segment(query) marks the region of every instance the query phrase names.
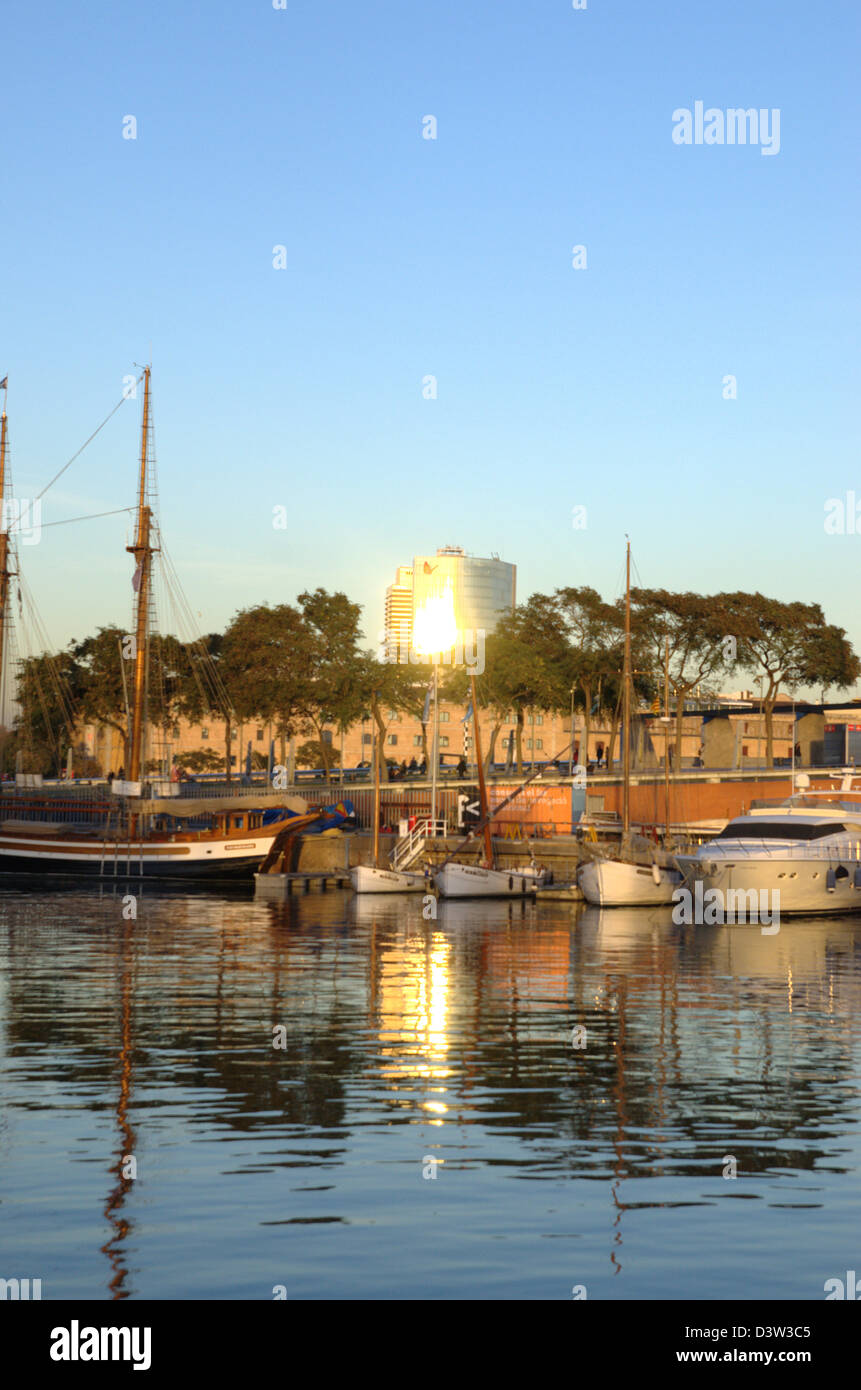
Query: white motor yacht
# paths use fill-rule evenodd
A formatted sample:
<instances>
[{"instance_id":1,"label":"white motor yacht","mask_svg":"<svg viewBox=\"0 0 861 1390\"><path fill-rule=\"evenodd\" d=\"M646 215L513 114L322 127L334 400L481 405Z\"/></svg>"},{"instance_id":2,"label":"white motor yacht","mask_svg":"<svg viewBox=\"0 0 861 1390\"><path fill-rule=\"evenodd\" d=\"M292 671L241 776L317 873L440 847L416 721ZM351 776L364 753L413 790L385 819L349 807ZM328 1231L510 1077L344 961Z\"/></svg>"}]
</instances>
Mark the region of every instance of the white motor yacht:
<instances>
[{"instance_id":1,"label":"white motor yacht","mask_svg":"<svg viewBox=\"0 0 861 1390\"><path fill-rule=\"evenodd\" d=\"M781 913L836 913L861 911L861 804L834 798L832 793L808 793L792 797L777 806L754 806L749 813L730 820L718 837L701 845L695 853L676 855L676 861L691 892L699 881L707 889L739 895L731 901L742 904L741 893L780 894L773 901Z\"/></svg>"}]
</instances>

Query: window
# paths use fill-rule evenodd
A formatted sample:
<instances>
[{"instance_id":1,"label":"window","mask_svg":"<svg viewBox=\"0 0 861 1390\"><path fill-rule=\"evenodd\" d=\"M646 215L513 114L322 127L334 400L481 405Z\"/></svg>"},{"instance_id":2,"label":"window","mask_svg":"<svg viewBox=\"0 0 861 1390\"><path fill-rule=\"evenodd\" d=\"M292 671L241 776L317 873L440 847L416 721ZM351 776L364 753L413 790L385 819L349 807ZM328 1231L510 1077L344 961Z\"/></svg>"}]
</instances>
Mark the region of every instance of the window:
<instances>
[{"instance_id":1,"label":"window","mask_svg":"<svg viewBox=\"0 0 861 1390\"><path fill-rule=\"evenodd\" d=\"M536 715L534 722L537 725L543 725L543 715Z\"/></svg>"},{"instance_id":2,"label":"window","mask_svg":"<svg viewBox=\"0 0 861 1390\"><path fill-rule=\"evenodd\" d=\"M230 730L230 741L235 742L238 736L238 732L235 728Z\"/></svg>"},{"instance_id":3,"label":"window","mask_svg":"<svg viewBox=\"0 0 861 1390\"><path fill-rule=\"evenodd\" d=\"M536 750L543 749L543 739L537 739L535 744Z\"/></svg>"},{"instance_id":4,"label":"window","mask_svg":"<svg viewBox=\"0 0 861 1390\"><path fill-rule=\"evenodd\" d=\"M230 766L232 767L236 766L237 758L235 754L230 755Z\"/></svg>"},{"instance_id":5,"label":"window","mask_svg":"<svg viewBox=\"0 0 861 1390\"><path fill-rule=\"evenodd\" d=\"M510 740L508 736L503 736L501 740L501 746L506 749L509 745Z\"/></svg>"},{"instance_id":6,"label":"window","mask_svg":"<svg viewBox=\"0 0 861 1390\"><path fill-rule=\"evenodd\" d=\"M749 820L731 821L721 832L717 839L768 839L782 841L810 841L841 833L846 833L846 825L839 823L813 824L799 820L779 822L769 822L763 818L753 817Z\"/></svg>"},{"instance_id":7,"label":"window","mask_svg":"<svg viewBox=\"0 0 861 1390\"><path fill-rule=\"evenodd\" d=\"M397 734L389 734L386 739L386 743L390 746L396 746L398 742L398 738Z\"/></svg>"},{"instance_id":8,"label":"window","mask_svg":"<svg viewBox=\"0 0 861 1390\"><path fill-rule=\"evenodd\" d=\"M330 747L332 746L333 735L331 730L327 729L323 729L321 735L322 743Z\"/></svg>"},{"instance_id":9,"label":"window","mask_svg":"<svg viewBox=\"0 0 861 1390\"><path fill-rule=\"evenodd\" d=\"M413 747L422 747L422 743L423 743L421 735L413 735Z\"/></svg>"},{"instance_id":10,"label":"window","mask_svg":"<svg viewBox=\"0 0 861 1390\"><path fill-rule=\"evenodd\" d=\"M388 715L388 722L399 722L400 717L397 711L393 710L389 710Z\"/></svg>"},{"instance_id":11,"label":"window","mask_svg":"<svg viewBox=\"0 0 861 1390\"><path fill-rule=\"evenodd\" d=\"M200 732L200 736L202 740L209 740L209 731L208 727L203 727L202 725Z\"/></svg>"},{"instance_id":12,"label":"window","mask_svg":"<svg viewBox=\"0 0 861 1390\"><path fill-rule=\"evenodd\" d=\"M439 719L441 723L450 722L450 713L447 711L441 711L439 715Z\"/></svg>"},{"instance_id":13,"label":"window","mask_svg":"<svg viewBox=\"0 0 861 1390\"><path fill-rule=\"evenodd\" d=\"M362 734L362 745L370 745L372 742L372 735L366 732Z\"/></svg>"},{"instance_id":14,"label":"window","mask_svg":"<svg viewBox=\"0 0 861 1390\"><path fill-rule=\"evenodd\" d=\"M742 756L746 757L749 756L748 746L743 744L742 749Z\"/></svg>"},{"instance_id":15,"label":"window","mask_svg":"<svg viewBox=\"0 0 861 1390\"><path fill-rule=\"evenodd\" d=\"M449 747L449 737L447 736L441 735L439 741L441 747Z\"/></svg>"},{"instance_id":16,"label":"window","mask_svg":"<svg viewBox=\"0 0 861 1390\"><path fill-rule=\"evenodd\" d=\"M264 732L263 728L258 727L256 730L256 741L262 741L264 736Z\"/></svg>"},{"instance_id":17,"label":"window","mask_svg":"<svg viewBox=\"0 0 861 1390\"><path fill-rule=\"evenodd\" d=\"M180 738L180 729L179 725L175 725L172 730L172 738Z\"/></svg>"}]
</instances>

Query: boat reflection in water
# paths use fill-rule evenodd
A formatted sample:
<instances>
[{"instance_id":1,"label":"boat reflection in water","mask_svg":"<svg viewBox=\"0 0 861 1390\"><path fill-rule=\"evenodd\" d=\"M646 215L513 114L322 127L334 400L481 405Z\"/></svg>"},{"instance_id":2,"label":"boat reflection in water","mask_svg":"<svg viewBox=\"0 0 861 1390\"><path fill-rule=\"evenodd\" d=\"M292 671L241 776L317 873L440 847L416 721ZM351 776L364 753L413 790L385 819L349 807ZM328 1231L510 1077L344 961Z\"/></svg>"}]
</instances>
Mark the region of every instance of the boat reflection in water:
<instances>
[{"instance_id":1,"label":"boat reflection in water","mask_svg":"<svg viewBox=\"0 0 861 1390\"><path fill-rule=\"evenodd\" d=\"M276 1283L301 1297L559 1297L585 1283L589 1297L822 1297L822 1279L840 1268L857 1205L857 1084L861 1031L861 926L850 918L793 919L771 937L752 927L677 927L668 908L601 909L505 900L440 901L432 918L421 896L377 898L332 892L275 902L211 894L140 893L134 923L122 921L123 892L39 892L0 897L0 1032L10 1064L4 1070L4 1188L0 1234L10 1268L38 1259L49 1297L269 1297ZM722 1176L727 1154L738 1161L737 1181ZM137 1158L137 1178L121 1162Z\"/></svg>"}]
</instances>

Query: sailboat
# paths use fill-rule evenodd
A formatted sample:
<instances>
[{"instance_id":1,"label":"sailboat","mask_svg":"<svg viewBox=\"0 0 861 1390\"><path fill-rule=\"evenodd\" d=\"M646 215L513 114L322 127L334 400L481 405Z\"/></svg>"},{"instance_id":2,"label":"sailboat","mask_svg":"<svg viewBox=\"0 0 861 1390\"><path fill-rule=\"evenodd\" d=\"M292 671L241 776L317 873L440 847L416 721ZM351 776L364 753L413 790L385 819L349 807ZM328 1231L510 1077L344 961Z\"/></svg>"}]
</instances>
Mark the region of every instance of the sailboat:
<instances>
[{"instance_id":1,"label":"sailboat","mask_svg":"<svg viewBox=\"0 0 861 1390\"><path fill-rule=\"evenodd\" d=\"M373 807L373 856L371 865L354 865L350 871L351 884L356 893L395 893L428 891L429 884L425 873L421 872L380 867L379 835L381 790L380 785L380 762L375 728L374 734L373 757L375 771Z\"/></svg>"},{"instance_id":2,"label":"sailboat","mask_svg":"<svg viewBox=\"0 0 861 1390\"><path fill-rule=\"evenodd\" d=\"M304 800L273 792L256 791L212 800L175 795L180 787L168 785L153 795L142 778L145 773L146 703L153 545L153 513L148 503L151 479L151 367L143 369L143 410L134 544L127 547L135 562L134 664L127 761L128 779L108 787L43 789L40 776L20 775L12 792L3 794L0 814L0 871L86 875L102 878L139 877L249 877L291 820L308 812ZM5 533L0 542L0 635L4 631L9 574ZM0 422L0 506L2 510L6 456L6 410ZM276 807L283 813L264 826L265 812Z\"/></svg>"},{"instance_id":3,"label":"sailboat","mask_svg":"<svg viewBox=\"0 0 861 1390\"><path fill-rule=\"evenodd\" d=\"M451 898L478 897L522 897L535 892L548 878L546 871L535 863L514 869L503 869L498 866L491 831L491 821L482 753L475 682L475 676L470 675L472 706L475 729L475 745L485 857L483 864L473 865L448 860L434 871L434 881L441 897ZM533 774L528 781L541 774Z\"/></svg>"},{"instance_id":4,"label":"sailboat","mask_svg":"<svg viewBox=\"0 0 861 1390\"><path fill-rule=\"evenodd\" d=\"M622 839L619 857L595 857L580 866L577 877L578 885L588 903L604 907L672 904L674 891L682 884L682 876L676 868L658 863L657 852L650 865L636 862L630 847L630 747L631 679L630 586L630 541L628 541L626 555L626 588L623 687L623 804Z\"/></svg>"}]
</instances>

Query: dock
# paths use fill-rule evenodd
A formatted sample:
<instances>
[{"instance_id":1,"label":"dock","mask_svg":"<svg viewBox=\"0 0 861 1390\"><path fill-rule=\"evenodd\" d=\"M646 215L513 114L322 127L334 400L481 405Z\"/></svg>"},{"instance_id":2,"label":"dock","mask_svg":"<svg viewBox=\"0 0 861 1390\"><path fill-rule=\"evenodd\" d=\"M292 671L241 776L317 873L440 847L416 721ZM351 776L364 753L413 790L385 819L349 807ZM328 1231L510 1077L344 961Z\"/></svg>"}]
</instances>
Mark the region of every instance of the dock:
<instances>
[{"instance_id":1,"label":"dock","mask_svg":"<svg viewBox=\"0 0 861 1390\"><path fill-rule=\"evenodd\" d=\"M348 871L330 871L275 873L254 873L255 897L273 900L283 900L292 895L309 893L313 891L324 892L331 888L350 888L351 884Z\"/></svg>"}]
</instances>

